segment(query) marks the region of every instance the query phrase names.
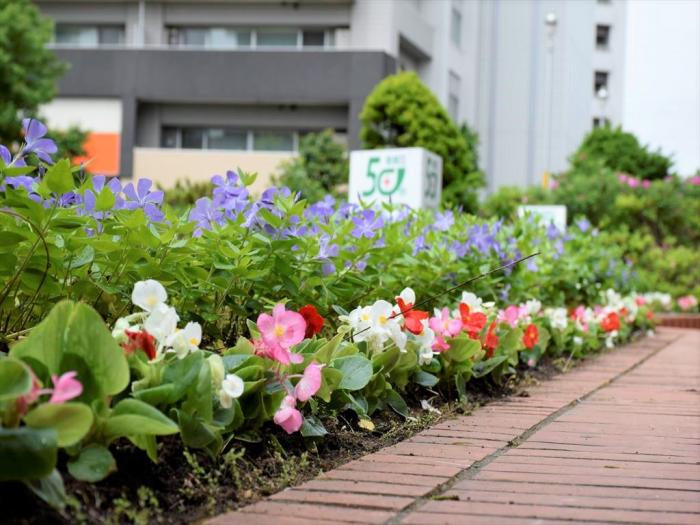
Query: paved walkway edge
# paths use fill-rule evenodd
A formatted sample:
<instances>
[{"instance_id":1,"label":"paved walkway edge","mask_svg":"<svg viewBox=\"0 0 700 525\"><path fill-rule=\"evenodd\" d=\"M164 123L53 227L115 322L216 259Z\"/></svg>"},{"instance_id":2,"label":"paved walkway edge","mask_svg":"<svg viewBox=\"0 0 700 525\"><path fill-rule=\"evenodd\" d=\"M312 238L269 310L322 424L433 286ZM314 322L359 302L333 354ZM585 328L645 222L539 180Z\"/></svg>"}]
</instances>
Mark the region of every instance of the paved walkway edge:
<instances>
[{"instance_id":1,"label":"paved walkway edge","mask_svg":"<svg viewBox=\"0 0 700 525\"><path fill-rule=\"evenodd\" d=\"M662 350L689 337L697 339L695 331L662 328L654 337L642 339L592 358L570 372L551 379L529 389L529 397L515 397L495 402L477 410L471 415L443 421L407 440L341 466L299 486L287 489L255 504L208 520L205 525L269 524L282 525L346 523L487 523L491 522L512 523L501 510L502 519L487 515L492 512L488 503L475 503L466 507L460 500L460 488L475 479L492 477L491 469L519 470L522 465L503 467L501 458L510 461L508 452L515 451L529 461L543 454L543 450L528 442L531 437L549 432L551 423L565 420L578 405L604 391L614 383L642 365ZM578 458L577 468L588 468L588 441L569 444L570 435L555 433L544 449L546 454L556 454L559 449L567 451L558 454L570 462ZM612 459L628 459L623 450L607 449L602 445L594 449ZM464 512L482 507L480 516L467 516ZM487 501L499 492L479 492ZM687 442L694 455L696 442ZM690 481L700 480L693 469ZM506 505L507 511L522 511L521 504L512 510ZM557 521L546 520L541 523L555 525ZM517 523L529 522L523 517ZM630 516L620 511L625 520ZM556 510L549 518L556 519Z\"/></svg>"}]
</instances>

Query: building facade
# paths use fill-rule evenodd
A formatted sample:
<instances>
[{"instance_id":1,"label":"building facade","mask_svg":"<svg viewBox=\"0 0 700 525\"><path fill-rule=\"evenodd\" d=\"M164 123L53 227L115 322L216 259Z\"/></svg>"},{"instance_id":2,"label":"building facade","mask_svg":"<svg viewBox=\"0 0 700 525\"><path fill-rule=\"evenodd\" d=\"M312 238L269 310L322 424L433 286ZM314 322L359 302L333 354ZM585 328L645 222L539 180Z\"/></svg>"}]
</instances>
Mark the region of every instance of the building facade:
<instances>
[{"instance_id":1,"label":"building facade","mask_svg":"<svg viewBox=\"0 0 700 525\"><path fill-rule=\"evenodd\" d=\"M605 121L619 122L622 76L618 70L624 53L624 2L618 0L382 0L41 0L36 3L56 24L53 48L72 67L59 84L59 98L42 109L51 126L62 127L75 122L92 131L87 148L95 159L94 171L155 179L166 187L183 178L200 180L231 167L260 172L262 186L280 162L293 156L301 135L329 127L352 148L358 147L359 115L366 96L381 78L403 69L416 70L458 123L467 121L480 133L480 159L491 190L506 184L538 183L543 172L560 170L586 131ZM547 15L555 15L554 23L546 23Z\"/></svg>"}]
</instances>

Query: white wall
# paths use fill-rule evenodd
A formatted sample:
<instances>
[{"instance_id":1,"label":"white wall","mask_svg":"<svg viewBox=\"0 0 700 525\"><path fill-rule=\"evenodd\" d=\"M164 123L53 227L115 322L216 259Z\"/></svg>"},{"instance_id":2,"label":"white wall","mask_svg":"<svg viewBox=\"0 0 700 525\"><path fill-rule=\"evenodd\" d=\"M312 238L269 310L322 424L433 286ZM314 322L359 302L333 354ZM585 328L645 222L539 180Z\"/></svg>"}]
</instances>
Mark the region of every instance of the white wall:
<instances>
[{"instance_id":1,"label":"white wall","mask_svg":"<svg viewBox=\"0 0 700 525\"><path fill-rule=\"evenodd\" d=\"M691 174L700 167L700 2L693 0L630 0L627 5L627 48L623 111L623 127L638 135L642 141L673 155L676 171L684 175Z\"/></svg>"}]
</instances>

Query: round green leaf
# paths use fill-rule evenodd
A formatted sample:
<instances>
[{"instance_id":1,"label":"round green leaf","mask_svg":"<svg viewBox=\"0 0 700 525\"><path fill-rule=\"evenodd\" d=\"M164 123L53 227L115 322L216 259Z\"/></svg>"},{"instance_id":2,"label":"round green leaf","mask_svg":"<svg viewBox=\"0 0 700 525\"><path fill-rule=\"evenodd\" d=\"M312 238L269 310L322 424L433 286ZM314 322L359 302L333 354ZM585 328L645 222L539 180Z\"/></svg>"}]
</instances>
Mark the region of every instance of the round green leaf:
<instances>
[{"instance_id":1,"label":"round green leaf","mask_svg":"<svg viewBox=\"0 0 700 525\"><path fill-rule=\"evenodd\" d=\"M332 366L343 374L343 377L339 384L338 388L352 391L364 388L369 382L373 373L372 363L367 358L359 354L350 356L339 358L334 361Z\"/></svg>"},{"instance_id":2,"label":"round green leaf","mask_svg":"<svg viewBox=\"0 0 700 525\"><path fill-rule=\"evenodd\" d=\"M32 378L28 367L18 360L12 359L0 359L0 401L12 400L27 393L31 390L32 382Z\"/></svg>"},{"instance_id":3,"label":"round green leaf","mask_svg":"<svg viewBox=\"0 0 700 525\"><path fill-rule=\"evenodd\" d=\"M110 451L104 446L93 444L83 449L75 460L68 462L67 467L70 474L75 478L81 481L94 482L100 481L113 472L117 470L116 462Z\"/></svg>"},{"instance_id":4,"label":"round green leaf","mask_svg":"<svg viewBox=\"0 0 700 525\"><path fill-rule=\"evenodd\" d=\"M37 429L26 427L18 428L0 428L0 481L21 480L30 480L40 478L49 475L55 467L57 452L57 435L54 429Z\"/></svg>"},{"instance_id":5,"label":"round green leaf","mask_svg":"<svg viewBox=\"0 0 700 525\"><path fill-rule=\"evenodd\" d=\"M164 435L173 434L179 431L178 425L153 406L135 399L125 399L117 404L105 424L103 431L108 438L135 435Z\"/></svg>"},{"instance_id":6,"label":"round green leaf","mask_svg":"<svg viewBox=\"0 0 700 525\"><path fill-rule=\"evenodd\" d=\"M24 417L24 421L28 426L36 428L52 428L56 431L58 446L63 447L75 444L87 434L93 423L93 412L87 405L77 402L69 402L61 404L52 404L46 403L35 408Z\"/></svg>"}]
</instances>

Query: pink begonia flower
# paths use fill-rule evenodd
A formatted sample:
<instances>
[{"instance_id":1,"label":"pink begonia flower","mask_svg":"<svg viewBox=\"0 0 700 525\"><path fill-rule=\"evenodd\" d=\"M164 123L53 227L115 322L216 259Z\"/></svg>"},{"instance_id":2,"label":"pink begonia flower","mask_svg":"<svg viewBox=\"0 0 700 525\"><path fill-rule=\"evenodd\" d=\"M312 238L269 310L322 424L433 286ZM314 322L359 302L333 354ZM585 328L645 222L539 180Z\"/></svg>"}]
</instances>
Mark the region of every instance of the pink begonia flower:
<instances>
[{"instance_id":1,"label":"pink begonia flower","mask_svg":"<svg viewBox=\"0 0 700 525\"><path fill-rule=\"evenodd\" d=\"M695 185L700 185L700 175L697 175L690 177L688 180L689 183Z\"/></svg>"},{"instance_id":2,"label":"pink begonia flower","mask_svg":"<svg viewBox=\"0 0 700 525\"><path fill-rule=\"evenodd\" d=\"M52 375L52 381L54 386L52 395L48 402L54 404L59 404L79 396L83 390L83 385L75 378L78 372L72 371L64 373L60 376Z\"/></svg>"},{"instance_id":3,"label":"pink begonia flower","mask_svg":"<svg viewBox=\"0 0 700 525\"><path fill-rule=\"evenodd\" d=\"M449 337L456 337L461 331L462 327L462 323L460 319L451 319L449 309L445 307L437 314L439 315L429 319L429 327L435 332L436 336Z\"/></svg>"},{"instance_id":4,"label":"pink begonia flower","mask_svg":"<svg viewBox=\"0 0 700 525\"><path fill-rule=\"evenodd\" d=\"M516 305L509 305L506 309L501 311L498 316L498 321L503 322L508 324L512 327L515 327L520 319L527 316L527 308L523 308Z\"/></svg>"},{"instance_id":5,"label":"pink begonia flower","mask_svg":"<svg viewBox=\"0 0 700 525\"><path fill-rule=\"evenodd\" d=\"M644 306L646 303L646 299L642 296L636 296L635 299L636 304L639 306Z\"/></svg>"},{"instance_id":6,"label":"pink begonia flower","mask_svg":"<svg viewBox=\"0 0 700 525\"><path fill-rule=\"evenodd\" d=\"M677 302L679 307L683 310L688 310L694 308L698 304L697 300L693 295L689 295L678 298Z\"/></svg>"},{"instance_id":7,"label":"pink begonia flower","mask_svg":"<svg viewBox=\"0 0 700 525\"><path fill-rule=\"evenodd\" d=\"M296 385L294 390L294 394L297 400L304 402L311 398L320 388L322 380L321 370L323 366L312 361L305 369L302 377Z\"/></svg>"},{"instance_id":8,"label":"pink begonia flower","mask_svg":"<svg viewBox=\"0 0 700 525\"><path fill-rule=\"evenodd\" d=\"M622 183L626 183L628 178L627 175L623 174L619 174L618 176L618 180Z\"/></svg>"},{"instance_id":9,"label":"pink begonia flower","mask_svg":"<svg viewBox=\"0 0 700 525\"><path fill-rule=\"evenodd\" d=\"M651 184L651 181L647 180L643 180L642 183L642 187L646 189L650 188Z\"/></svg>"},{"instance_id":10,"label":"pink begonia flower","mask_svg":"<svg viewBox=\"0 0 700 525\"><path fill-rule=\"evenodd\" d=\"M42 394L51 392L48 390L43 390L41 384L33 371L29 369L30 374L32 378L32 386L29 392L17 399L17 411L22 415L28 411L29 406L35 402Z\"/></svg>"},{"instance_id":11,"label":"pink begonia flower","mask_svg":"<svg viewBox=\"0 0 700 525\"><path fill-rule=\"evenodd\" d=\"M267 348L263 355L286 365L292 363L299 363L303 361L303 357L290 351L290 348L303 340L306 329L306 323L302 315L296 312L286 310L284 304L277 304L272 311L272 316L264 313L258 316L257 325L261 333L262 340Z\"/></svg>"},{"instance_id":12,"label":"pink begonia flower","mask_svg":"<svg viewBox=\"0 0 700 525\"><path fill-rule=\"evenodd\" d=\"M300 429L303 423L303 418L301 412L295 408L296 404L296 400L293 396L289 395L283 399L278 411L274 415L273 420L276 424L282 427L288 434L292 434Z\"/></svg>"},{"instance_id":13,"label":"pink begonia flower","mask_svg":"<svg viewBox=\"0 0 700 525\"><path fill-rule=\"evenodd\" d=\"M638 187L640 184L639 179L638 179L634 177L629 177L627 181L628 186L632 188Z\"/></svg>"},{"instance_id":14,"label":"pink begonia flower","mask_svg":"<svg viewBox=\"0 0 700 525\"><path fill-rule=\"evenodd\" d=\"M439 353L443 351L448 350L450 347L446 342L442 336L436 334L434 342L432 345L431 349L435 352Z\"/></svg>"}]
</instances>

